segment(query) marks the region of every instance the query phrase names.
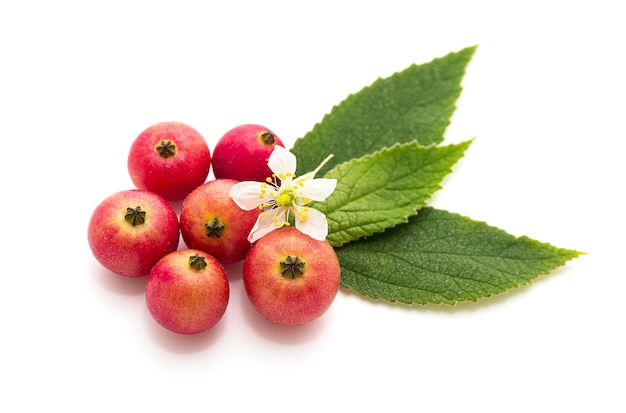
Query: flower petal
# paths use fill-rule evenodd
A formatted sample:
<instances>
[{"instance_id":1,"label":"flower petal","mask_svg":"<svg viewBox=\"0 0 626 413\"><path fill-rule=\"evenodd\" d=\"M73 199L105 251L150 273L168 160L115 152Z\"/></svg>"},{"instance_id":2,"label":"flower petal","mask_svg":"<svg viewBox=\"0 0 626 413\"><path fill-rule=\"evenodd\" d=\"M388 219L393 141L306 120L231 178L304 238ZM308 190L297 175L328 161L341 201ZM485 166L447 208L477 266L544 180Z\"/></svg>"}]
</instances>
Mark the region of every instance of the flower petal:
<instances>
[{"instance_id":1,"label":"flower petal","mask_svg":"<svg viewBox=\"0 0 626 413\"><path fill-rule=\"evenodd\" d=\"M248 236L248 242L253 243L265 235L273 231L274 230L283 226L285 222L285 214L277 215L278 221L274 222L274 215L270 213L260 213L251 231Z\"/></svg>"},{"instance_id":2,"label":"flower petal","mask_svg":"<svg viewBox=\"0 0 626 413\"><path fill-rule=\"evenodd\" d=\"M282 174L285 175L290 174L294 174L296 170L297 163L296 156L282 146L275 145L274 149L270 155L268 161L268 165L271 171L278 176Z\"/></svg>"},{"instance_id":3,"label":"flower petal","mask_svg":"<svg viewBox=\"0 0 626 413\"><path fill-rule=\"evenodd\" d=\"M326 199L334 190L337 183L337 179L319 178L318 179L314 179L304 182L304 185L302 189L302 196L310 199L316 201L322 201Z\"/></svg>"},{"instance_id":4,"label":"flower petal","mask_svg":"<svg viewBox=\"0 0 626 413\"><path fill-rule=\"evenodd\" d=\"M295 225L298 230L311 237L317 240L325 240L328 234L328 224L325 215L321 212L313 208L309 208L307 218L303 220L296 219Z\"/></svg>"},{"instance_id":5,"label":"flower petal","mask_svg":"<svg viewBox=\"0 0 626 413\"><path fill-rule=\"evenodd\" d=\"M263 198L260 197L262 183L251 181L243 181L237 183L231 187L229 194L235 203L243 210L251 210L257 208L263 202Z\"/></svg>"}]
</instances>

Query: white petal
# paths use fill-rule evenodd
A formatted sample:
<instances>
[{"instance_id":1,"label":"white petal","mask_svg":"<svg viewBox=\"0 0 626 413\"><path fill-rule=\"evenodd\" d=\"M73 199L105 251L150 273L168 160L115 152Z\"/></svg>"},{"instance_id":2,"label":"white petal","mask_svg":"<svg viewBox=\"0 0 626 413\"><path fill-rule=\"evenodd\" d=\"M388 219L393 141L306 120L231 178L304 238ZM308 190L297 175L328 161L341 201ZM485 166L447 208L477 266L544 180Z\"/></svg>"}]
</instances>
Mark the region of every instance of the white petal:
<instances>
[{"instance_id":1,"label":"white petal","mask_svg":"<svg viewBox=\"0 0 626 413\"><path fill-rule=\"evenodd\" d=\"M275 223L273 219L274 215L270 211L267 217L265 213L260 213L248 237L248 241L252 243L256 241L265 235L280 227L284 225L285 221L285 214L278 215L278 221Z\"/></svg>"},{"instance_id":2,"label":"white petal","mask_svg":"<svg viewBox=\"0 0 626 413\"><path fill-rule=\"evenodd\" d=\"M321 212L311 208L308 211L308 217L302 221L297 218L295 223L296 229L317 240L325 240L328 233L328 224L325 215Z\"/></svg>"},{"instance_id":3,"label":"white petal","mask_svg":"<svg viewBox=\"0 0 626 413\"><path fill-rule=\"evenodd\" d=\"M314 179L304 182L304 185L302 189L302 196L310 199L316 201L322 201L326 199L334 190L338 181L335 179L320 178L318 179Z\"/></svg>"},{"instance_id":4,"label":"white petal","mask_svg":"<svg viewBox=\"0 0 626 413\"><path fill-rule=\"evenodd\" d=\"M276 144L268 160L268 165L270 169L273 173L277 175L281 175L294 174L296 169L297 163L295 155L283 147Z\"/></svg>"},{"instance_id":5,"label":"white petal","mask_svg":"<svg viewBox=\"0 0 626 413\"><path fill-rule=\"evenodd\" d=\"M235 203L243 210L251 210L257 208L264 200L259 196L261 193L261 187L262 183L251 181L243 181L237 183L231 187L229 194Z\"/></svg>"}]
</instances>

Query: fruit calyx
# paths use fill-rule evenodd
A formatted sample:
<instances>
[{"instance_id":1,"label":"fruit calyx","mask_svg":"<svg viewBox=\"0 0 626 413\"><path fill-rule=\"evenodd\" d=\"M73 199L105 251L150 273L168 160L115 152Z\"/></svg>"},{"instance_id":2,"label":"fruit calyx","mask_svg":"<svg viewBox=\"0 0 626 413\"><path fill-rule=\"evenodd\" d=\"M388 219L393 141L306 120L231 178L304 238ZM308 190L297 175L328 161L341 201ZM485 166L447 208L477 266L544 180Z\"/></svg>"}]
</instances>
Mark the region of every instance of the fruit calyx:
<instances>
[{"instance_id":1,"label":"fruit calyx","mask_svg":"<svg viewBox=\"0 0 626 413\"><path fill-rule=\"evenodd\" d=\"M213 237L220 238L225 227L224 223L219 219L219 218L215 217L210 221L205 223L205 227L207 231L207 236L209 237Z\"/></svg>"},{"instance_id":2,"label":"fruit calyx","mask_svg":"<svg viewBox=\"0 0 626 413\"><path fill-rule=\"evenodd\" d=\"M198 255L200 254L196 254L194 255L189 257L189 263L190 267L196 270L200 270L204 269L207 265L205 258L205 257Z\"/></svg>"},{"instance_id":3,"label":"fruit calyx","mask_svg":"<svg viewBox=\"0 0 626 413\"><path fill-rule=\"evenodd\" d=\"M302 276L304 273L305 262L300 259L300 257L296 256L295 257L288 255L284 260L280 262L281 274L288 277L294 278L297 276Z\"/></svg>"},{"instance_id":4,"label":"fruit calyx","mask_svg":"<svg viewBox=\"0 0 626 413\"><path fill-rule=\"evenodd\" d=\"M166 159L176 155L176 146L172 141L168 140L161 140L157 146L155 148L160 157Z\"/></svg>"},{"instance_id":5,"label":"fruit calyx","mask_svg":"<svg viewBox=\"0 0 626 413\"><path fill-rule=\"evenodd\" d=\"M267 131L260 133L260 139L264 144L269 145L273 145L275 142L275 136L271 132Z\"/></svg>"},{"instance_id":6,"label":"fruit calyx","mask_svg":"<svg viewBox=\"0 0 626 413\"><path fill-rule=\"evenodd\" d=\"M140 206L138 206L135 208L128 207L126 211L125 220L133 226L142 225L145 221L146 212L142 210Z\"/></svg>"}]
</instances>

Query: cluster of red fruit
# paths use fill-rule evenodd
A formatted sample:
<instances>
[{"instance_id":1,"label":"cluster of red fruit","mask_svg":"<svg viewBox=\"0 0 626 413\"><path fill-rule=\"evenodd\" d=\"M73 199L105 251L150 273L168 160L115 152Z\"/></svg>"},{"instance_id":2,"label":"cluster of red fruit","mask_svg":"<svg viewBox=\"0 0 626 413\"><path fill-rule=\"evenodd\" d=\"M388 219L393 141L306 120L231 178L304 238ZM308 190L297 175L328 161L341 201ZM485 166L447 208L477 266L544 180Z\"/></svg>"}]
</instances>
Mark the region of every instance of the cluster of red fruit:
<instances>
[{"instance_id":1,"label":"cluster of red fruit","mask_svg":"<svg viewBox=\"0 0 626 413\"><path fill-rule=\"evenodd\" d=\"M247 239L260 210L244 211L237 206L229 195L230 188L239 181L263 181L272 174L266 163L275 145L284 146L275 133L260 125L248 124L239 126L227 132L216 144L212 156L204 137L190 126L179 122L163 122L148 127L133 141L128 158L128 171L136 188L118 192L107 197L95 209L88 225L88 241L95 258L110 271L128 277L146 277L146 304L154 320L169 330L183 334L199 333L213 327L225 314L230 294L229 281L224 265L244 260L243 279L246 292L256 310L264 317L279 324L292 325L303 324L318 318L330 307L338 291L340 274L336 254L328 242L316 240L291 227L274 230L252 244ZM183 200L179 217L172 206L172 202ZM185 244L185 249L178 249L181 234ZM212 166L215 179L207 181Z\"/></svg>"}]
</instances>

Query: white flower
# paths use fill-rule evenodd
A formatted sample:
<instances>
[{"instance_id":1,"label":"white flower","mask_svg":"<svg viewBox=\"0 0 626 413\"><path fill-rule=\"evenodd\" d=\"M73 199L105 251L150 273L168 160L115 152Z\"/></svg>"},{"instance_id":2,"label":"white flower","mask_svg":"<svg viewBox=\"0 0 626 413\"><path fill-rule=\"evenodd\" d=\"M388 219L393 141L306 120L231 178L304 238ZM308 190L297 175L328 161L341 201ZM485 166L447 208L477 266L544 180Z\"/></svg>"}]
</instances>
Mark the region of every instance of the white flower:
<instances>
[{"instance_id":1,"label":"white flower","mask_svg":"<svg viewBox=\"0 0 626 413\"><path fill-rule=\"evenodd\" d=\"M243 210L251 210L257 208L262 211L259 216L248 237L251 243L277 228L290 225L290 217L293 216L296 229L318 240L325 240L328 233L328 225L325 215L321 212L306 205L312 201L323 201L333 192L336 186L336 179L314 179L315 175L320 169L332 156L327 157L315 170L299 177L295 177L296 163L296 156L281 146L276 145L268 160L268 165L273 174L265 182L243 181L236 184L232 187L229 194L236 204Z\"/></svg>"}]
</instances>

